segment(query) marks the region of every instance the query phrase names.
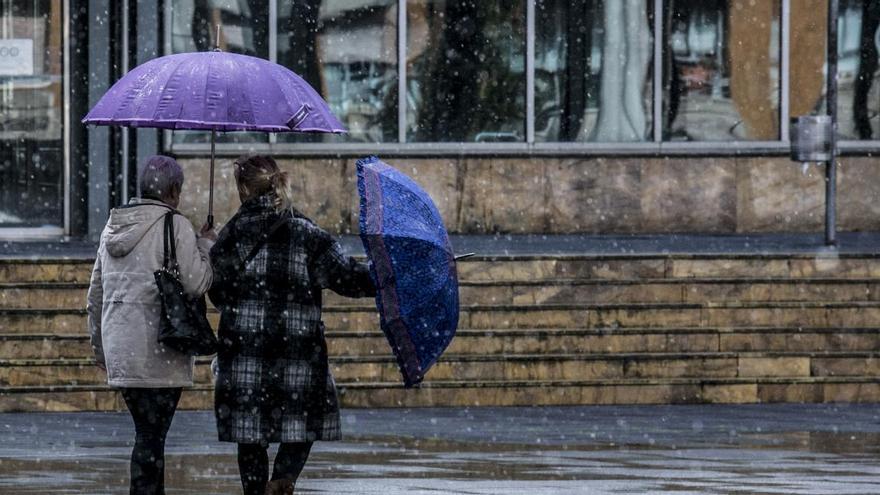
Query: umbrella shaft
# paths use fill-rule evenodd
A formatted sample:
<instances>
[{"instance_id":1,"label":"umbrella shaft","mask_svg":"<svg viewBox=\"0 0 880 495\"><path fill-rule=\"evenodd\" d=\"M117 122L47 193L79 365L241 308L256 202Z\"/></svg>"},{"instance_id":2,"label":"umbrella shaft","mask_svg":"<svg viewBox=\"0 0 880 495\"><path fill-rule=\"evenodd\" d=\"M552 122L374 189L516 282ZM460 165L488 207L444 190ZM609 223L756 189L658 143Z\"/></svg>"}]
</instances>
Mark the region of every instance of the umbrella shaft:
<instances>
[{"instance_id":1,"label":"umbrella shaft","mask_svg":"<svg viewBox=\"0 0 880 495\"><path fill-rule=\"evenodd\" d=\"M214 181L215 159L215 137L216 131L211 129L211 149L210 168L209 191L209 207L207 220L206 222L209 227L213 226L213 200L214 192L213 187Z\"/></svg>"}]
</instances>

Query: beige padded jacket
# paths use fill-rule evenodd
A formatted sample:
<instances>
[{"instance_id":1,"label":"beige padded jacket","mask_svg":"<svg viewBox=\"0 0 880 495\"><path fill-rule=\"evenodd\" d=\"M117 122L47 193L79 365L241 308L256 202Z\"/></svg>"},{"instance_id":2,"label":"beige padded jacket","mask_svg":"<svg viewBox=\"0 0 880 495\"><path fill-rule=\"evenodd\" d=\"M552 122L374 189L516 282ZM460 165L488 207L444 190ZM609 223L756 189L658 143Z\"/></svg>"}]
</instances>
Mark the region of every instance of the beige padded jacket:
<instances>
[{"instance_id":1,"label":"beige padded jacket","mask_svg":"<svg viewBox=\"0 0 880 495\"><path fill-rule=\"evenodd\" d=\"M158 201L135 198L126 206L114 209L102 234L89 288L87 306L89 331L96 360L106 366L109 386L128 388L159 388L192 386L193 358L159 344L157 340L160 306L154 272L162 266L163 256L164 215L170 211L168 206ZM174 215L176 251L184 290L191 295L203 295L212 284L212 272L209 256L212 241L202 238L198 240L190 222L181 215Z\"/></svg>"}]
</instances>

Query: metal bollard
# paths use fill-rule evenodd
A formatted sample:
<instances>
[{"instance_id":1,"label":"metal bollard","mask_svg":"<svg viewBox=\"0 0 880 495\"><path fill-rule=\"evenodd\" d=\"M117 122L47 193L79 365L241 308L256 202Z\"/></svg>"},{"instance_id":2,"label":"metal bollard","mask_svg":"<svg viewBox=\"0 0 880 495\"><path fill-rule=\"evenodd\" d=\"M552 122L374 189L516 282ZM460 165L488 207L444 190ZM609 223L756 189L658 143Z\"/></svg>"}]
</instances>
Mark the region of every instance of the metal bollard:
<instances>
[{"instance_id":1,"label":"metal bollard","mask_svg":"<svg viewBox=\"0 0 880 495\"><path fill-rule=\"evenodd\" d=\"M790 131L791 146L790 155L792 160L806 164L812 162L823 162L826 166L826 204L825 229L826 245L836 245L836 152L834 115L812 115L796 117L791 120Z\"/></svg>"}]
</instances>

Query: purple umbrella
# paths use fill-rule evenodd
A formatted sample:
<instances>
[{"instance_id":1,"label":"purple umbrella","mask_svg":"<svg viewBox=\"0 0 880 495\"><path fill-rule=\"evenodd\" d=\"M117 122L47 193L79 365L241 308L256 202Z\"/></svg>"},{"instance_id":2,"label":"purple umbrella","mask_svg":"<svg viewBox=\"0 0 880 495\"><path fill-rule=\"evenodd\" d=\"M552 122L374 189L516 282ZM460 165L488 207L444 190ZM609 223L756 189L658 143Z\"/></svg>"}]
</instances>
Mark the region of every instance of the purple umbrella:
<instances>
[{"instance_id":1,"label":"purple umbrella","mask_svg":"<svg viewBox=\"0 0 880 495\"><path fill-rule=\"evenodd\" d=\"M281 65L258 58L216 50L211 52L184 53L165 56L147 62L133 69L112 86L81 122L87 124L211 131L211 159L208 224L213 224L213 192L215 132L222 131L299 132L304 133L346 133L345 129L332 113L324 100L304 79Z\"/></svg>"}]
</instances>

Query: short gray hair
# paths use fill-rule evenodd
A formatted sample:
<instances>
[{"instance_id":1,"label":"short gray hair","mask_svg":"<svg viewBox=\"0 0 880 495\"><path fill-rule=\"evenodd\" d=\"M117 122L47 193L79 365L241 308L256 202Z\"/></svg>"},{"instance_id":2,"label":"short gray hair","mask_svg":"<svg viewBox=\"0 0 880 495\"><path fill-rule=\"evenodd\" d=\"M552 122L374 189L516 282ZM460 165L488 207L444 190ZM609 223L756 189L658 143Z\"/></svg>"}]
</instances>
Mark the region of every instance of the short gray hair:
<instances>
[{"instance_id":1,"label":"short gray hair","mask_svg":"<svg viewBox=\"0 0 880 495\"><path fill-rule=\"evenodd\" d=\"M138 186L139 196L157 199L164 199L170 197L175 187L181 190L184 180L184 176L183 171L179 164L173 158L162 155L156 155L148 158L139 171L139 177Z\"/></svg>"}]
</instances>

